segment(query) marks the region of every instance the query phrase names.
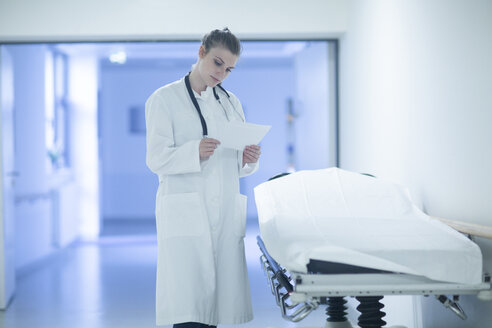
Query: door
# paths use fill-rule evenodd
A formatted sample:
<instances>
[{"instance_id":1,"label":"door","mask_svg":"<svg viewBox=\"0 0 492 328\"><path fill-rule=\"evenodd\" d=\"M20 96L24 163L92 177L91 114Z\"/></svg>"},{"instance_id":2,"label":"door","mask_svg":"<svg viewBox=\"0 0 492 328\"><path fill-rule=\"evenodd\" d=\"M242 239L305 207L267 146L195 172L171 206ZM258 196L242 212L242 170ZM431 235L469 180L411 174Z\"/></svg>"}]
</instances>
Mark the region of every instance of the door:
<instances>
[{"instance_id":1,"label":"door","mask_svg":"<svg viewBox=\"0 0 492 328\"><path fill-rule=\"evenodd\" d=\"M14 119L13 114L14 110L13 103L14 97L13 82L13 65L12 60L5 46L0 46L0 309L6 309L13 295L15 287L15 270L14 247L14 182L15 178L14 157Z\"/></svg>"}]
</instances>

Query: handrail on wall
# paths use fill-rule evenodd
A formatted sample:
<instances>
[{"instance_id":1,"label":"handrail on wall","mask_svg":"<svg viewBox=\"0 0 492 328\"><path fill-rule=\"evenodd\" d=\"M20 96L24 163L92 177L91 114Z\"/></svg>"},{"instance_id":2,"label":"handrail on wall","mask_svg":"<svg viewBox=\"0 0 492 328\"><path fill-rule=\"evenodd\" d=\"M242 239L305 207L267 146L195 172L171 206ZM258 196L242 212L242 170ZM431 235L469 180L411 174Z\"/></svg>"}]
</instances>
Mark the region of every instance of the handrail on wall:
<instances>
[{"instance_id":1,"label":"handrail on wall","mask_svg":"<svg viewBox=\"0 0 492 328\"><path fill-rule=\"evenodd\" d=\"M52 193L49 191L46 192L36 193L23 194L15 196L15 205L26 202L31 203L41 200L48 200L52 198Z\"/></svg>"},{"instance_id":2,"label":"handrail on wall","mask_svg":"<svg viewBox=\"0 0 492 328\"><path fill-rule=\"evenodd\" d=\"M456 230L463 233L471 235L485 238L492 239L492 227L483 225L476 224L455 220L446 219L432 216L430 216L431 218L442 222L446 224Z\"/></svg>"}]
</instances>

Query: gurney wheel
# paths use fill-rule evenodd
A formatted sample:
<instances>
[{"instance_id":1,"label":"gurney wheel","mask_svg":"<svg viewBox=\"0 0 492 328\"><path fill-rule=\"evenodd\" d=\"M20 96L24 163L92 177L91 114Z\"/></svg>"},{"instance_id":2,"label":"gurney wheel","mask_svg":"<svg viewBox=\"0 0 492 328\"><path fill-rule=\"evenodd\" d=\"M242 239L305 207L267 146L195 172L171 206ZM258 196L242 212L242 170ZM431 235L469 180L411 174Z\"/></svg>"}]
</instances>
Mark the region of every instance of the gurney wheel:
<instances>
[{"instance_id":1,"label":"gurney wheel","mask_svg":"<svg viewBox=\"0 0 492 328\"><path fill-rule=\"evenodd\" d=\"M380 328L386 325L386 322L381 319L385 316L385 312L381 311L384 306L385 305L379 302L384 296L366 296L364 297L355 297L361 303L356 309L361 313L358 320L358 325L362 328Z\"/></svg>"}]
</instances>

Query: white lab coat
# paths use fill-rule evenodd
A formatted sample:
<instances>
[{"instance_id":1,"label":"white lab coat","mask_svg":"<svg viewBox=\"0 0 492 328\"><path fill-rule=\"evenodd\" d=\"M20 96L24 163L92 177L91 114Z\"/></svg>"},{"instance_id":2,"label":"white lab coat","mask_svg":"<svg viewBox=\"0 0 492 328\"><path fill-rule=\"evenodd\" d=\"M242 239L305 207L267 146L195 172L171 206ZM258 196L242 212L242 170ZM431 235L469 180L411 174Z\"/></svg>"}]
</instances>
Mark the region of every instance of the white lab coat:
<instances>
[{"instance_id":1,"label":"white lab coat","mask_svg":"<svg viewBox=\"0 0 492 328\"><path fill-rule=\"evenodd\" d=\"M202 127L197 112L188 94L183 78L155 91L146 102L147 150L146 164L160 178L156 199L156 214L158 245L156 300L156 318L158 326L183 322L198 322L210 325L243 323L253 319L248 276L244 250L244 241L246 218L246 196L239 193L239 177L250 174L257 170L257 165L242 165L242 153L235 150L218 147L207 161L199 161L199 144L202 137ZM215 133L217 122L226 120L224 110L215 99L210 87L200 95L195 94L211 136ZM235 110L221 91L217 90L230 120L244 120L242 105L234 95L230 93Z\"/></svg>"}]
</instances>

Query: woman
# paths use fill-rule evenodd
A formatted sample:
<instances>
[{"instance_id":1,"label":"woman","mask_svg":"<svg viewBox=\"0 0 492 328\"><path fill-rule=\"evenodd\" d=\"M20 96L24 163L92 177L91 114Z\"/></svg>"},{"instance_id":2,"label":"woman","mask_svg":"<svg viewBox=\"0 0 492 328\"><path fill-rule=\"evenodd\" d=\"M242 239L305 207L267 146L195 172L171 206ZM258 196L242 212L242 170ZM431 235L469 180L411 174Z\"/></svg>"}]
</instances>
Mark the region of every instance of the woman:
<instances>
[{"instance_id":1,"label":"woman","mask_svg":"<svg viewBox=\"0 0 492 328\"><path fill-rule=\"evenodd\" d=\"M229 121L245 121L240 101L231 93L223 89L220 84L234 68L241 51L240 41L226 28L222 30L215 30L204 36L198 52L198 60L188 75L155 91L146 102L147 146L147 166L160 177L156 200L156 213L158 244L157 282L156 291L156 317L158 325L174 324L174 327L212 327L218 324L238 324L252 320L252 313L248 278L244 250L244 240L246 217L246 196L239 193L239 177L250 174L257 170L257 164L260 154L260 147L256 145L247 146L242 152L236 150L220 147L220 141L206 135L215 135L219 125Z\"/></svg>"}]
</instances>

